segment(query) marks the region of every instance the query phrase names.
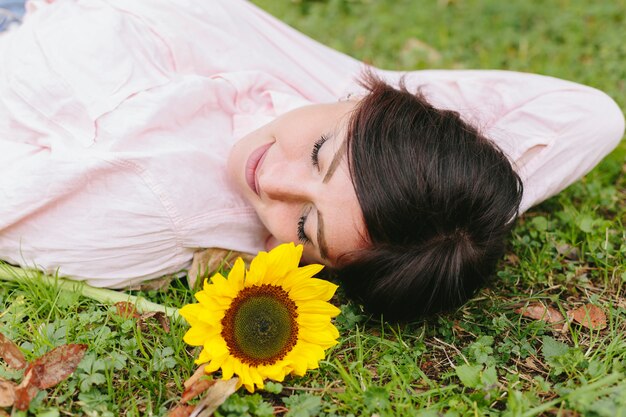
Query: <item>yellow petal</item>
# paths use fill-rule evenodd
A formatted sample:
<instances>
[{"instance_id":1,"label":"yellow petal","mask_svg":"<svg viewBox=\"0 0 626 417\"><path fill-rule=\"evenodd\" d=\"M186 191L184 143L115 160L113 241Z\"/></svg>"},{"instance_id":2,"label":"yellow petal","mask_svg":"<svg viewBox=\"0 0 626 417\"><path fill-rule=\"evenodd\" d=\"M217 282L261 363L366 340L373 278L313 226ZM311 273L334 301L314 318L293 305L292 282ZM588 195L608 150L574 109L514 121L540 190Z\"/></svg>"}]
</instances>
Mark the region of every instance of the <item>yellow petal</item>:
<instances>
[{"instance_id":1,"label":"yellow petal","mask_svg":"<svg viewBox=\"0 0 626 417\"><path fill-rule=\"evenodd\" d=\"M302 357L306 358L308 369L315 369L319 366L319 361L325 359L325 353L323 348L318 345L304 342L301 342L300 345L299 353Z\"/></svg>"},{"instance_id":2,"label":"yellow petal","mask_svg":"<svg viewBox=\"0 0 626 417\"><path fill-rule=\"evenodd\" d=\"M316 274L322 270L325 266L318 264L311 264L303 267L300 267L289 272L288 273L282 285L285 290L287 291L291 290L294 286L299 284L311 278Z\"/></svg>"},{"instance_id":3,"label":"yellow petal","mask_svg":"<svg viewBox=\"0 0 626 417\"><path fill-rule=\"evenodd\" d=\"M249 366L246 364L242 364L239 370L238 375L240 379L242 384L250 393L254 392L254 383L250 374L249 370Z\"/></svg>"},{"instance_id":4,"label":"yellow petal","mask_svg":"<svg viewBox=\"0 0 626 417\"><path fill-rule=\"evenodd\" d=\"M263 379L259 371L259 368L250 365L249 369L249 373L252 380L255 385L260 389L264 388Z\"/></svg>"},{"instance_id":5,"label":"yellow petal","mask_svg":"<svg viewBox=\"0 0 626 417\"><path fill-rule=\"evenodd\" d=\"M212 333L213 329L212 327L199 325L195 325L188 330L184 335L183 340L188 344L192 346L200 346L204 344L206 340L208 335Z\"/></svg>"},{"instance_id":6,"label":"yellow petal","mask_svg":"<svg viewBox=\"0 0 626 417\"><path fill-rule=\"evenodd\" d=\"M302 245L295 246L293 243L285 243L276 247L269 252L267 258L267 273L265 279L265 283L275 285L277 285L281 283L289 272L296 269L299 264L303 249Z\"/></svg>"},{"instance_id":7,"label":"yellow petal","mask_svg":"<svg viewBox=\"0 0 626 417\"><path fill-rule=\"evenodd\" d=\"M291 373L296 374L294 375L302 376L306 373L307 367L307 361L303 360L301 359L303 358L299 358L299 360L292 361L292 366L291 364L292 369Z\"/></svg>"},{"instance_id":8,"label":"yellow petal","mask_svg":"<svg viewBox=\"0 0 626 417\"><path fill-rule=\"evenodd\" d=\"M229 353L229 350L224 340L220 337L213 337L205 341L203 347L214 357L220 356Z\"/></svg>"},{"instance_id":9,"label":"yellow petal","mask_svg":"<svg viewBox=\"0 0 626 417\"><path fill-rule=\"evenodd\" d=\"M210 291L210 285L211 287L210 280L207 278L205 278L203 282L203 291L211 292ZM217 276L215 275L220 275L219 273L215 273L213 277Z\"/></svg>"},{"instance_id":10,"label":"yellow petal","mask_svg":"<svg viewBox=\"0 0 626 417\"><path fill-rule=\"evenodd\" d=\"M211 360L211 355L204 349L203 348L199 356L196 360L195 363L199 364L207 362Z\"/></svg>"},{"instance_id":11,"label":"yellow petal","mask_svg":"<svg viewBox=\"0 0 626 417\"><path fill-rule=\"evenodd\" d=\"M298 304L297 310L299 314L318 314L325 315L330 317L334 317L338 315L341 311L340 309L329 303L321 300L311 300L307 301L303 301Z\"/></svg>"},{"instance_id":12,"label":"yellow petal","mask_svg":"<svg viewBox=\"0 0 626 417\"><path fill-rule=\"evenodd\" d=\"M223 310L221 311L209 310L202 305L197 303L195 304L189 304L182 307L179 312L187 321L192 326L199 324L197 323L207 326L214 326L220 323L224 315Z\"/></svg>"},{"instance_id":13,"label":"yellow petal","mask_svg":"<svg viewBox=\"0 0 626 417\"><path fill-rule=\"evenodd\" d=\"M322 329L317 329L314 331L308 331L307 329L301 328L299 333L298 338L302 340L310 343L319 345L324 349L328 348L337 344L337 336L336 329L331 324L329 327ZM331 329L335 329L334 331Z\"/></svg>"},{"instance_id":14,"label":"yellow petal","mask_svg":"<svg viewBox=\"0 0 626 417\"><path fill-rule=\"evenodd\" d=\"M268 365L259 367L259 371L268 378L277 381L283 381L285 376L290 372L285 369L286 363L284 359L280 361L273 365Z\"/></svg>"},{"instance_id":15,"label":"yellow petal","mask_svg":"<svg viewBox=\"0 0 626 417\"><path fill-rule=\"evenodd\" d=\"M225 355L214 357L214 358L210 363L206 365L205 369L205 373L209 374L214 372L218 370L221 366L222 367L225 361L228 357L228 353L224 354Z\"/></svg>"},{"instance_id":16,"label":"yellow petal","mask_svg":"<svg viewBox=\"0 0 626 417\"><path fill-rule=\"evenodd\" d=\"M233 266L228 275L228 282L233 293L234 291L233 296L239 292L243 288L245 271L245 265L243 260L239 256L236 260Z\"/></svg>"},{"instance_id":17,"label":"yellow petal","mask_svg":"<svg viewBox=\"0 0 626 417\"><path fill-rule=\"evenodd\" d=\"M222 375L225 380L231 379L234 374L235 370L235 363L236 359L232 356L228 356L224 361L221 366L222 370Z\"/></svg>"},{"instance_id":18,"label":"yellow petal","mask_svg":"<svg viewBox=\"0 0 626 417\"><path fill-rule=\"evenodd\" d=\"M316 314L307 314L299 312L297 319L297 321L299 328L304 328L317 331L324 329L332 321L328 315Z\"/></svg>"},{"instance_id":19,"label":"yellow petal","mask_svg":"<svg viewBox=\"0 0 626 417\"><path fill-rule=\"evenodd\" d=\"M183 317L188 321L193 320L197 321L197 317L201 315L204 309L200 304L196 303L192 304L188 304L179 309L179 314Z\"/></svg>"},{"instance_id":20,"label":"yellow petal","mask_svg":"<svg viewBox=\"0 0 626 417\"><path fill-rule=\"evenodd\" d=\"M195 294L195 297L204 308L211 311L219 311L223 310L229 306L232 301L233 297L229 296L220 295L216 293L211 293L204 291L202 291Z\"/></svg>"},{"instance_id":21,"label":"yellow petal","mask_svg":"<svg viewBox=\"0 0 626 417\"><path fill-rule=\"evenodd\" d=\"M263 284L264 279L266 275L267 269L267 252L260 252L251 262L250 267L246 274L245 286L248 287L255 285L259 285Z\"/></svg>"},{"instance_id":22,"label":"yellow petal","mask_svg":"<svg viewBox=\"0 0 626 417\"><path fill-rule=\"evenodd\" d=\"M229 274L228 279L219 274L214 275L211 279L212 281L212 288L208 289L206 292L212 296L225 297L231 299L235 297L238 291L236 285L237 272L244 273L238 270L233 273L234 267Z\"/></svg>"},{"instance_id":23,"label":"yellow petal","mask_svg":"<svg viewBox=\"0 0 626 417\"><path fill-rule=\"evenodd\" d=\"M314 299L326 301L330 300L334 294L338 286L322 279L315 278L311 278L301 282L294 286L289 292L289 296L296 302L301 301L314 300Z\"/></svg>"}]
</instances>

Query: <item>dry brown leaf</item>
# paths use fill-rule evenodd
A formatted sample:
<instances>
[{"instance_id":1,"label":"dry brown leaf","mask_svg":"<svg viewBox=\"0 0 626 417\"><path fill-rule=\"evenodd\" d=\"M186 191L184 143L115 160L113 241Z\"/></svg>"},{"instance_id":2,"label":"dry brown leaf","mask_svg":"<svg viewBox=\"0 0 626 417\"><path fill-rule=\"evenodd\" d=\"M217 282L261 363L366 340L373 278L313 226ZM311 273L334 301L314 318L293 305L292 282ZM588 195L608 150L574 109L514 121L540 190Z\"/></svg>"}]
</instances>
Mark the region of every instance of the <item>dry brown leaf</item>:
<instances>
[{"instance_id":1,"label":"dry brown leaf","mask_svg":"<svg viewBox=\"0 0 626 417\"><path fill-rule=\"evenodd\" d=\"M135 304L129 302L123 301L115 303L116 310L118 315L123 318L138 318L141 316L137 313Z\"/></svg>"},{"instance_id":2,"label":"dry brown leaf","mask_svg":"<svg viewBox=\"0 0 626 417\"><path fill-rule=\"evenodd\" d=\"M164 331L169 334L170 332L170 327L169 318L162 312L158 312L158 313L156 317Z\"/></svg>"},{"instance_id":3,"label":"dry brown leaf","mask_svg":"<svg viewBox=\"0 0 626 417\"><path fill-rule=\"evenodd\" d=\"M541 320L553 324L562 322L564 319L563 315L556 309L552 307L546 307L543 303L537 302L538 303L533 303L515 310L516 313L521 314L526 317L536 320Z\"/></svg>"},{"instance_id":4,"label":"dry brown leaf","mask_svg":"<svg viewBox=\"0 0 626 417\"><path fill-rule=\"evenodd\" d=\"M217 380L207 391L203 399L197 404L195 409L189 417L210 417L217 408L229 397L236 391L238 380L239 378L235 377L228 380Z\"/></svg>"},{"instance_id":5,"label":"dry brown leaf","mask_svg":"<svg viewBox=\"0 0 626 417\"><path fill-rule=\"evenodd\" d=\"M576 261L580 259L580 254L579 249L575 247L565 243L561 244L556 244L556 249L558 254L564 256L566 259Z\"/></svg>"},{"instance_id":6,"label":"dry brown leaf","mask_svg":"<svg viewBox=\"0 0 626 417\"><path fill-rule=\"evenodd\" d=\"M516 266L520 264L520 259L517 255L513 254L507 254L506 257L507 261L512 265Z\"/></svg>"},{"instance_id":7,"label":"dry brown leaf","mask_svg":"<svg viewBox=\"0 0 626 417\"><path fill-rule=\"evenodd\" d=\"M72 374L83 357L87 348L87 344L66 344L58 347L40 357L31 363L27 369L33 371L35 377L33 380L34 385L41 389L46 389L55 386Z\"/></svg>"},{"instance_id":8,"label":"dry brown leaf","mask_svg":"<svg viewBox=\"0 0 626 417\"><path fill-rule=\"evenodd\" d=\"M11 340L5 336L0 332L0 356L7 364L10 368L17 369L23 369L27 364L24 356L18 346Z\"/></svg>"},{"instance_id":9,"label":"dry brown leaf","mask_svg":"<svg viewBox=\"0 0 626 417\"><path fill-rule=\"evenodd\" d=\"M538 373L542 374L546 374L546 372L545 365L539 361L536 357L533 357L529 356L524 360L523 365L528 368ZM523 374L527 376L531 374L532 373L530 373ZM522 362L517 362L518 364L522 364Z\"/></svg>"},{"instance_id":10,"label":"dry brown leaf","mask_svg":"<svg viewBox=\"0 0 626 417\"><path fill-rule=\"evenodd\" d=\"M168 417L189 417L193 411L195 407L194 405L178 405L168 413Z\"/></svg>"},{"instance_id":11,"label":"dry brown leaf","mask_svg":"<svg viewBox=\"0 0 626 417\"><path fill-rule=\"evenodd\" d=\"M184 388L188 388L192 385L199 379L206 374L204 371L207 364L206 363L201 365L196 369L196 370L193 375L184 382Z\"/></svg>"},{"instance_id":12,"label":"dry brown leaf","mask_svg":"<svg viewBox=\"0 0 626 417\"><path fill-rule=\"evenodd\" d=\"M0 417L10 417L10 415L5 411L0 409Z\"/></svg>"},{"instance_id":13,"label":"dry brown leaf","mask_svg":"<svg viewBox=\"0 0 626 417\"><path fill-rule=\"evenodd\" d=\"M139 317L138 323L142 331L147 329L146 321L148 318L155 317L159 322L161 326L166 333L169 333L170 331L169 319L167 317L163 312L152 311L141 314Z\"/></svg>"},{"instance_id":14,"label":"dry brown leaf","mask_svg":"<svg viewBox=\"0 0 626 417\"><path fill-rule=\"evenodd\" d=\"M186 388L182 395L181 402L185 403L206 391L218 381L214 379L199 379L193 383L190 387Z\"/></svg>"},{"instance_id":15,"label":"dry brown leaf","mask_svg":"<svg viewBox=\"0 0 626 417\"><path fill-rule=\"evenodd\" d=\"M15 401L15 391L18 385L13 382L0 378L0 407L12 407Z\"/></svg>"},{"instance_id":16,"label":"dry brown leaf","mask_svg":"<svg viewBox=\"0 0 626 417\"><path fill-rule=\"evenodd\" d=\"M602 309L592 304L587 304L575 309L567 312L567 317L584 327L595 330L601 330L607 327L607 322L606 315Z\"/></svg>"},{"instance_id":17,"label":"dry brown leaf","mask_svg":"<svg viewBox=\"0 0 626 417\"><path fill-rule=\"evenodd\" d=\"M15 392L15 400L14 404L15 408L21 411L24 411L28 409L31 401L35 397L39 390L36 385L36 376L32 368L28 367L26 371L24 378L20 384L16 387Z\"/></svg>"}]
</instances>

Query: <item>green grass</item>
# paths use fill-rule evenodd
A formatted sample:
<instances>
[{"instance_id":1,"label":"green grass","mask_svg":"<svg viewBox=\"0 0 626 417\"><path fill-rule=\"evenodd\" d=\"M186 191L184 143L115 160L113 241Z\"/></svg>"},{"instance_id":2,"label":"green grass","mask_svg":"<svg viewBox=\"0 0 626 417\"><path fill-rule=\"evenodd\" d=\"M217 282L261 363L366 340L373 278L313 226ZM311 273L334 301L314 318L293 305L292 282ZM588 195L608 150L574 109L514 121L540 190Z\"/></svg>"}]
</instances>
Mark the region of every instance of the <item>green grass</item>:
<instances>
[{"instance_id":1,"label":"green grass","mask_svg":"<svg viewBox=\"0 0 626 417\"><path fill-rule=\"evenodd\" d=\"M290 409L289 416L330 415L475 416L489 415L526 416L626 416L626 165L626 142L589 175L559 195L526 213L520 220L510 240L509 254L502 262L493 284L456 312L403 326L391 326L368 316L339 296L343 312L338 321L342 342L332 349L320 369L271 387L272 393L236 394L220 409L220 415L265 415ZM287 1L255 0L257 4L315 39L377 66L392 69L455 68L497 68L541 73L588 84L608 92L624 109L626 105L626 1L554 1L440 0L436 1L374 0ZM141 331L132 320L119 318L110 307L48 288L31 284L3 283L0 289L0 330L19 344L31 359L62 343L88 343L88 355L71 379L37 396L30 409L31 415L50 416L68 415L113 416L163 415L179 399L183 381L192 374L195 351L182 343L185 326L174 324L169 335L154 321ZM584 303L595 303L607 313L609 324L606 330L591 331L571 323L563 332L554 332L548 324L523 318L514 310L539 299L565 312ZM147 299L179 307L193 299L181 280L164 292L145 292ZM577 257L559 253L557 246L578 250ZM16 376L0 365L0 377ZM417 47L410 39L418 39L432 48Z\"/></svg>"}]
</instances>

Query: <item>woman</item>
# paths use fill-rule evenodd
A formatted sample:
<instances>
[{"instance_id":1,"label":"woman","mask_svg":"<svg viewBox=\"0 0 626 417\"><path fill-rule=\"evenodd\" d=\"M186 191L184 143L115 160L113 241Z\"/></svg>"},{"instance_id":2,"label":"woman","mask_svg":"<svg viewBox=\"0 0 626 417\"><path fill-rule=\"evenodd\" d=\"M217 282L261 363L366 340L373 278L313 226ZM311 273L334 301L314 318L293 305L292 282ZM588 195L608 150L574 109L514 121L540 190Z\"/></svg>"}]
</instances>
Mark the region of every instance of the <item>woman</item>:
<instances>
[{"instance_id":1,"label":"woman","mask_svg":"<svg viewBox=\"0 0 626 417\"><path fill-rule=\"evenodd\" d=\"M492 272L515 214L557 192L588 171L619 142L624 129L623 116L613 101L598 90L547 77L499 71L420 71L406 74L403 90L400 73L375 69L359 84L364 64L312 41L244 1L227 0L210 2L150 0L129 2L122 0L47 1L33 2L22 26L0 37L0 107L0 258L15 264L38 267L99 286L121 287L185 269L198 248L217 247L253 253L286 241L302 241L307 262L323 262L338 271L349 293L386 318L403 319L460 304L476 290Z\"/></svg>"}]
</instances>

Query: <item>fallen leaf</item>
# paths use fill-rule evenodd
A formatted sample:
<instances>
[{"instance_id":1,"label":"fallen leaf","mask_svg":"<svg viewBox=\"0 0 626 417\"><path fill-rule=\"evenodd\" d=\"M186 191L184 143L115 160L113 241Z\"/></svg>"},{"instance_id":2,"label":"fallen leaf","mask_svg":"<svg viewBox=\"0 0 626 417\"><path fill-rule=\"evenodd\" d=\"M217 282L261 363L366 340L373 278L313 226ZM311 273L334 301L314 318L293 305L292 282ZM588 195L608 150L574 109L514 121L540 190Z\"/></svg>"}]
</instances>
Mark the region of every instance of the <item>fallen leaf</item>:
<instances>
[{"instance_id":1,"label":"fallen leaf","mask_svg":"<svg viewBox=\"0 0 626 417\"><path fill-rule=\"evenodd\" d=\"M128 319L129 318L138 318L141 316L137 313L135 304L129 302L123 301L115 303L115 308L116 306L117 313L120 317Z\"/></svg>"},{"instance_id":2,"label":"fallen leaf","mask_svg":"<svg viewBox=\"0 0 626 417\"><path fill-rule=\"evenodd\" d=\"M18 385L13 382L0 378L0 407L12 407L15 401L15 391Z\"/></svg>"},{"instance_id":3,"label":"fallen leaf","mask_svg":"<svg viewBox=\"0 0 626 417\"><path fill-rule=\"evenodd\" d=\"M170 331L169 319L167 317L163 312L152 311L148 312L142 314L139 318L138 323L142 330L146 330L146 321L148 318L155 317L159 322L161 326L166 333L169 333Z\"/></svg>"},{"instance_id":4,"label":"fallen leaf","mask_svg":"<svg viewBox=\"0 0 626 417\"><path fill-rule=\"evenodd\" d=\"M24 411L28 409L33 398L35 397L39 390L36 385L36 377L33 369L29 367L26 371L24 378L20 384L16 387L15 392L15 398L14 407L20 411Z\"/></svg>"},{"instance_id":5,"label":"fallen leaf","mask_svg":"<svg viewBox=\"0 0 626 417\"><path fill-rule=\"evenodd\" d=\"M87 348L87 344L66 344L58 347L40 357L31 363L27 369L33 371L34 375L34 385L41 389L46 389L55 386L68 377L74 372L77 366L82 359Z\"/></svg>"},{"instance_id":6,"label":"fallen leaf","mask_svg":"<svg viewBox=\"0 0 626 417\"><path fill-rule=\"evenodd\" d=\"M214 379L197 379L192 385L185 389L182 396L181 401L182 403L186 403L197 396L206 391L218 381Z\"/></svg>"},{"instance_id":7,"label":"fallen leaf","mask_svg":"<svg viewBox=\"0 0 626 417\"><path fill-rule=\"evenodd\" d=\"M228 380L218 380L207 390L206 394L201 401L197 404L195 409L189 417L210 417L217 408L229 397L236 391L238 380L237 376Z\"/></svg>"},{"instance_id":8,"label":"fallen leaf","mask_svg":"<svg viewBox=\"0 0 626 417\"><path fill-rule=\"evenodd\" d=\"M17 345L11 340L5 336L0 332L0 356L7 364L10 368L17 369L23 369L27 364L23 354Z\"/></svg>"},{"instance_id":9,"label":"fallen leaf","mask_svg":"<svg viewBox=\"0 0 626 417\"><path fill-rule=\"evenodd\" d=\"M586 304L576 309L568 311L567 314L568 318L576 322L582 326L594 330L601 330L607 327L607 323L606 314L598 307L592 304Z\"/></svg>"},{"instance_id":10,"label":"fallen leaf","mask_svg":"<svg viewBox=\"0 0 626 417\"><path fill-rule=\"evenodd\" d=\"M10 416L6 411L2 410L0 410L0 417L10 417Z\"/></svg>"},{"instance_id":11,"label":"fallen leaf","mask_svg":"<svg viewBox=\"0 0 626 417\"><path fill-rule=\"evenodd\" d=\"M579 249L575 247L565 243L561 244L556 244L556 249L558 254L564 256L566 259L576 261L580 259L580 254Z\"/></svg>"},{"instance_id":12,"label":"fallen leaf","mask_svg":"<svg viewBox=\"0 0 626 417\"><path fill-rule=\"evenodd\" d=\"M204 371L206 366L206 362L205 364L200 365L196 370L193 375L184 382L184 388L188 388L192 385L199 379L206 374Z\"/></svg>"},{"instance_id":13,"label":"fallen leaf","mask_svg":"<svg viewBox=\"0 0 626 417\"><path fill-rule=\"evenodd\" d=\"M520 259L517 255L513 254L507 254L506 257L507 261L512 265L516 266L520 264Z\"/></svg>"},{"instance_id":14,"label":"fallen leaf","mask_svg":"<svg viewBox=\"0 0 626 417\"><path fill-rule=\"evenodd\" d=\"M169 318L162 312L157 312L159 313L155 316L159 322L165 333L170 333L170 329Z\"/></svg>"},{"instance_id":15,"label":"fallen leaf","mask_svg":"<svg viewBox=\"0 0 626 417\"><path fill-rule=\"evenodd\" d=\"M189 417L193 411L195 407L194 405L178 405L168 413L168 417Z\"/></svg>"},{"instance_id":16,"label":"fallen leaf","mask_svg":"<svg viewBox=\"0 0 626 417\"><path fill-rule=\"evenodd\" d=\"M565 318L558 310L552 307L546 307L543 303L537 302L515 310L515 312L522 315L522 316L536 320L541 320L552 324L555 330L562 330L562 326L557 325L564 322Z\"/></svg>"}]
</instances>

